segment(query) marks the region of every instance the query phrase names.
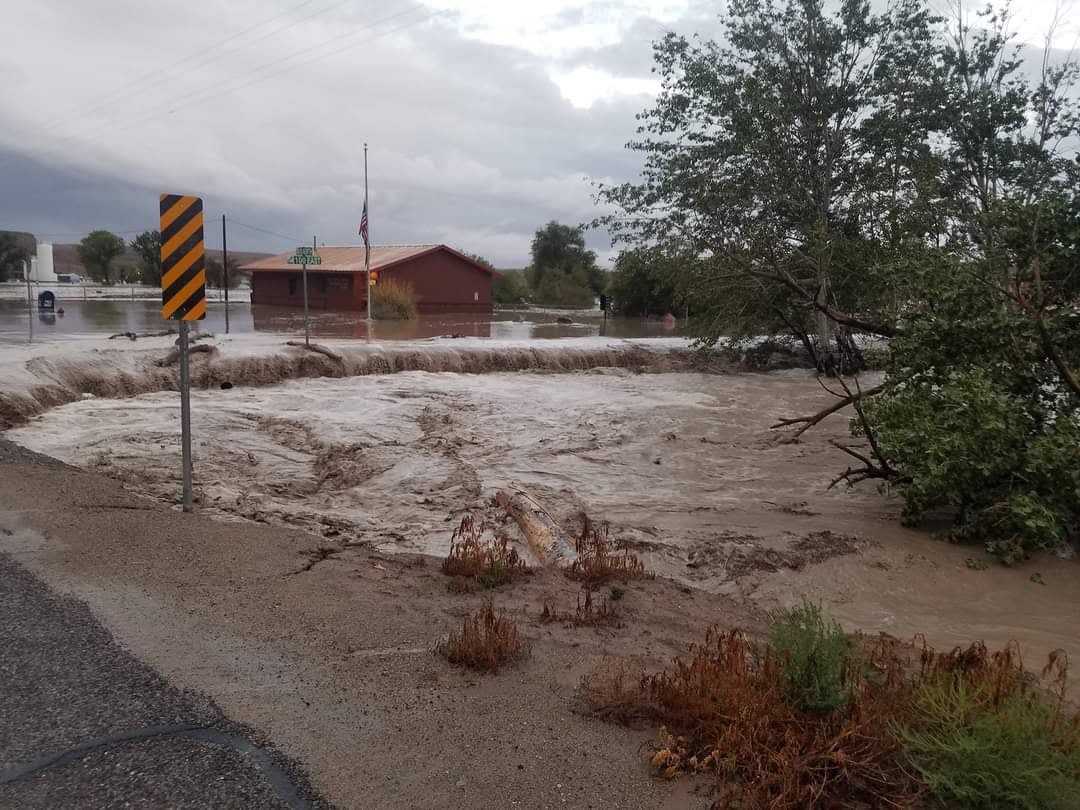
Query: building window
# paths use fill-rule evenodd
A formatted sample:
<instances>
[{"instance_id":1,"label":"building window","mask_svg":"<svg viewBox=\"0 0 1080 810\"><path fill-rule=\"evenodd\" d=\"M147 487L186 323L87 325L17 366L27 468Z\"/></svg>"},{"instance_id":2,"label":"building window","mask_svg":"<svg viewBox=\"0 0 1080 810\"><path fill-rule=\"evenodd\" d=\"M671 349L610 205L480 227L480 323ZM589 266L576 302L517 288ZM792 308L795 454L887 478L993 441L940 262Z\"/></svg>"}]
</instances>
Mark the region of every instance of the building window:
<instances>
[{"instance_id":1,"label":"building window","mask_svg":"<svg viewBox=\"0 0 1080 810\"><path fill-rule=\"evenodd\" d=\"M478 292L474 292L474 302L478 302L479 300L479 294Z\"/></svg>"}]
</instances>

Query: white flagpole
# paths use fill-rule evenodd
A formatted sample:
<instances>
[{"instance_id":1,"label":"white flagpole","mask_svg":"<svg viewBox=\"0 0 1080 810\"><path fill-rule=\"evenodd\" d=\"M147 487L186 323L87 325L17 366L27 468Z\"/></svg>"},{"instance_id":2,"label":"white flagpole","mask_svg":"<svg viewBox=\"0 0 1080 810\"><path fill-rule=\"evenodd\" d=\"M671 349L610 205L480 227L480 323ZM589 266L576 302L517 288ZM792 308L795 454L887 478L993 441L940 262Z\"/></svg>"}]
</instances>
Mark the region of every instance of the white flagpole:
<instances>
[{"instance_id":1,"label":"white flagpole","mask_svg":"<svg viewBox=\"0 0 1080 810\"><path fill-rule=\"evenodd\" d=\"M368 203L368 176L367 157L368 147L365 141L364 149L365 211L367 215L365 243L365 273L367 308L367 320L369 324L372 319L372 295L370 261L370 209Z\"/></svg>"}]
</instances>

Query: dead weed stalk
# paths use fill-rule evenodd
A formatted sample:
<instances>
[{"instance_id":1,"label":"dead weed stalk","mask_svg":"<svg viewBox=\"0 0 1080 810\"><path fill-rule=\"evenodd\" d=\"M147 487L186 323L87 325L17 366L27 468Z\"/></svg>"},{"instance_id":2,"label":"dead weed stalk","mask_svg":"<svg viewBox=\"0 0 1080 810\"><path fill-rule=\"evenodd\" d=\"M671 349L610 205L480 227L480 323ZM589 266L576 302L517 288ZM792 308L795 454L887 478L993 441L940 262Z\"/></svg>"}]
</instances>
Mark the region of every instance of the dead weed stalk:
<instances>
[{"instance_id":1,"label":"dead weed stalk","mask_svg":"<svg viewBox=\"0 0 1080 810\"><path fill-rule=\"evenodd\" d=\"M592 589L586 587L578 594L576 610L572 613L568 611L561 611L552 603L545 599L539 619L543 623L549 623L558 622L576 627L587 626L619 625L620 621L617 610L609 598L605 596L594 602Z\"/></svg>"},{"instance_id":2,"label":"dead weed stalk","mask_svg":"<svg viewBox=\"0 0 1080 810\"><path fill-rule=\"evenodd\" d=\"M449 552L442 565L442 572L454 578L448 585L450 592L470 592L478 588L488 589L512 582L515 576L520 576L528 572L526 564L504 538L489 536L490 527L484 522L477 523L471 515L465 515L452 537Z\"/></svg>"},{"instance_id":3,"label":"dead weed stalk","mask_svg":"<svg viewBox=\"0 0 1080 810\"><path fill-rule=\"evenodd\" d=\"M488 599L477 612L466 616L459 631L452 631L447 639L437 645L436 651L452 663L480 671L497 672L500 666L526 658L529 653L528 643L520 636L516 623L502 614L496 615L492 601Z\"/></svg>"},{"instance_id":4,"label":"dead weed stalk","mask_svg":"<svg viewBox=\"0 0 1080 810\"><path fill-rule=\"evenodd\" d=\"M610 540L608 523L595 525L586 517L583 522L581 533L575 541L576 558L566 572L569 578L583 582L590 586L600 585L615 579L626 582L632 579L651 578L640 559L631 553L628 547L622 543L614 543Z\"/></svg>"}]
</instances>

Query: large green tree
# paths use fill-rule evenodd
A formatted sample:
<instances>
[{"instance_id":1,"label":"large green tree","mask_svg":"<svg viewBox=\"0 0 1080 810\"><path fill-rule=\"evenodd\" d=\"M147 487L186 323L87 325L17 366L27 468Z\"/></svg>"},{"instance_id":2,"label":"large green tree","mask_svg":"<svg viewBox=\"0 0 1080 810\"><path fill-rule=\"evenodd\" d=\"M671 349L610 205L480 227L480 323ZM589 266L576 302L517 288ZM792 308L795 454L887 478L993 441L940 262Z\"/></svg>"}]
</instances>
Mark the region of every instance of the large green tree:
<instances>
[{"instance_id":1,"label":"large green tree","mask_svg":"<svg viewBox=\"0 0 1080 810\"><path fill-rule=\"evenodd\" d=\"M949 186L949 226L934 262L923 262L912 283L904 331L890 345L889 375L881 393L866 402L852 427L871 441L871 456L853 475L888 478L905 498L907 519L915 520L945 509L957 516L953 537L981 541L1004 561L1018 560L1033 551L1080 538L1080 220L1080 167L1075 144L1078 116L1073 87L1078 67L1071 62L1054 65L1047 54L1034 81L1026 76L1020 52L1010 41L1007 18L990 10L970 21L961 17L948 21L941 50L947 102L936 142Z\"/></svg>"},{"instance_id":2,"label":"large green tree","mask_svg":"<svg viewBox=\"0 0 1080 810\"><path fill-rule=\"evenodd\" d=\"M607 291L612 299L614 310L622 315L641 316L660 316L676 312L683 313L686 299L681 290L682 283L698 262L695 256L677 252L672 253L656 248L642 248L621 252L610 275Z\"/></svg>"},{"instance_id":3,"label":"large green tree","mask_svg":"<svg viewBox=\"0 0 1080 810\"><path fill-rule=\"evenodd\" d=\"M160 232L156 230L149 230L141 233L130 243L130 247L138 254L140 261L140 281L146 285L156 285L160 284L162 270L160 254L161 250Z\"/></svg>"},{"instance_id":4,"label":"large green tree","mask_svg":"<svg viewBox=\"0 0 1080 810\"><path fill-rule=\"evenodd\" d=\"M122 238L106 230L94 230L82 239L77 248L79 258L91 279L103 283L113 284L117 280L118 274L112 262L125 251L126 245Z\"/></svg>"},{"instance_id":5,"label":"large green tree","mask_svg":"<svg viewBox=\"0 0 1080 810\"><path fill-rule=\"evenodd\" d=\"M532 262L526 273L535 303L580 307L591 306L595 298L605 287L605 274L597 265L595 253L586 247L582 228L569 226L552 221L537 231L531 245Z\"/></svg>"},{"instance_id":6,"label":"large green tree","mask_svg":"<svg viewBox=\"0 0 1080 810\"><path fill-rule=\"evenodd\" d=\"M630 147L645 157L641 181L598 191L611 213L604 219L616 240L631 249L666 250L672 243L688 246L689 258L675 272L675 285L694 301L700 340L789 332L803 342L821 370L836 373L859 369L858 334L886 341L888 376L876 386L838 379L838 400L821 413L784 420L799 433L846 404L854 407L853 432L866 442L839 447L856 461L836 481L884 480L905 499L905 518L951 514L956 539L978 540L1006 561L1080 536L1080 175L1074 63L1043 58L1033 73L1008 35L1008 16L989 9L973 17L937 18L923 0L900 0L878 14L859 0L845 0L831 13L815 0L732 0L723 45L669 35L654 46L662 89Z\"/></svg>"},{"instance_id":7,"label":"large green tree","mask_svg":"<svg viewBox=\"0 0 1080 810\"><path fill-rule=\"evenodd\" d=\"M934 60L925 50L931 18L919 0L903 0L878 15L862 0L845 0L831 15L815 0L733 0L724 21L724 43L702 42L669 33L653 47L662 89L653 108L642 113L638 136L629 146L645 157L641 181L599 190L600 200L615 210L604 222L617 241L634 247L679 242L710 261L692 282L691 296L723 316L707 320L721 329L789 329L808 341L822 370L858 367L859 360L849 333L859 330L885 336L895 333L897 249L910 234L926 228L918 191L934 181L933 161L921 139L929 125L925 98L933 94ZM713 342L724 333L713 329L701 336Z\"/></svg>"},{"instance_id":8,"label":"large green tree","mask_svg":"<svg viewBox=\"0 0 1080 810\"><path fill-rule=\"evenodd\" d=\"M25 271L25 263L29 258L29 253L26 249L19 246L16 236L10 232L0 232L0 281L5 281L22 276Z\"/></svg>"}]
</instances>

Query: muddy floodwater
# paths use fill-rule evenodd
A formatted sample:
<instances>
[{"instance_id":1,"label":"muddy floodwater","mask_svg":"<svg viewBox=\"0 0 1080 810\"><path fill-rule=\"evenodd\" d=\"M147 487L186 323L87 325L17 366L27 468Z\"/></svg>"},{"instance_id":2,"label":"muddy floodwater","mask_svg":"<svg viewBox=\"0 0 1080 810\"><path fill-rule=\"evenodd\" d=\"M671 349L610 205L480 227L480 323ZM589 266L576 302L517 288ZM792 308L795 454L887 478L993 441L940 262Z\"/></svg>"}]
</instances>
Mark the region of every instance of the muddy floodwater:
<instances>
[{"instance_id":1,"label":"muddy floodwater","mask_svg":"<svg viewBox=\"0 0 1080 810\"><path fill-rule=\"evenodd\" d=\"M758 374L636 373L606 369L575 373L403 373L381 376L294 381L271 387L202 390L192 393L197 507L226 519L249 519L294 525L338 541L369 542L385 550L445 554L453 524L470 510L497 519L493 495L510 485L530 492L567 526L577 526L582 515L611 524L611 532L636 550L652 570L704 589L721 592L770 608L811 597L849 626L904 635L923 633L939 647L984 639L995 645L1017 638L1036 658L1061 647L1079 660L1080 564L1048 556L1012 569L989 564L977 548L952 546L898 523L899 502L868 483L855 489L827 486L848 460L828 440L848 440L845 417L832 417L797 444L777 444L768 426L781 417L814 412L828 397L804 370ZM118 478L135 490L169 500L178 498L180 463L176 393L164 392L117 400L89 398L51 410L6 435L30 448Z\"/></svg>"},{"instance_id":2,"label":"muddy floodwater","mask_svg":"<svg viewBox=\"0 0 1080 810\"><path fill-rule=\"evenodd\" d=\"M518 340L600 336L627 338L679 335L682 322L669 326L656 319L610 318L606 321L599 311L540 310L498 311L487 317L473 314L447 314L424 316L412 321L378 321L369 326L361 312L310 311L310 334L322 338L370 338L378 340L411 340L442 336L460 336ZM77 289L59 291L58 306L64 313L28 311L25 301L0 300L0 343L26 343L31 319L34 341L44 342L88 335L108 335L125 332L154 332L170 326L162 318L159 300L80 300ZM261 333L303 335L304 328L302 309L253 305L243 302L229 304L229 325L231 334ZM215 301L208 308L206 320L193 324L194 330L223 335L225 328L225 305ZM559 323L560 317L571 323Z\"/></svg>"}]
</instances>

